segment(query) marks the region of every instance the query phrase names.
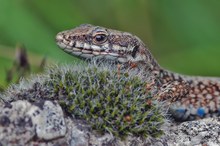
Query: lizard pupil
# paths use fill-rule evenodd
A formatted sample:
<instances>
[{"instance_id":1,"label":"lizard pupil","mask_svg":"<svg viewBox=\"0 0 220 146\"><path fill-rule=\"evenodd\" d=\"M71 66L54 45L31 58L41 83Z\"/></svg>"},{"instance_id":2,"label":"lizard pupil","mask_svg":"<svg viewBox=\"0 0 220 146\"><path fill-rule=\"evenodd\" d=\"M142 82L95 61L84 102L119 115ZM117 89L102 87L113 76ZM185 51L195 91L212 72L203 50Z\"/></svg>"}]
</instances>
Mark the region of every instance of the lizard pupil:
<instances>
[{"instance_id":1,"label":"lizard pupil","mask_svg":"<svg viewBox=\"0 0 220 146\"><path fill-rule=\"evenodd\" d=\"M104 43L107 39L107 38L105 34L99 34L95 36L95 41L98 43Z\"/></svg>"}]
</instances>

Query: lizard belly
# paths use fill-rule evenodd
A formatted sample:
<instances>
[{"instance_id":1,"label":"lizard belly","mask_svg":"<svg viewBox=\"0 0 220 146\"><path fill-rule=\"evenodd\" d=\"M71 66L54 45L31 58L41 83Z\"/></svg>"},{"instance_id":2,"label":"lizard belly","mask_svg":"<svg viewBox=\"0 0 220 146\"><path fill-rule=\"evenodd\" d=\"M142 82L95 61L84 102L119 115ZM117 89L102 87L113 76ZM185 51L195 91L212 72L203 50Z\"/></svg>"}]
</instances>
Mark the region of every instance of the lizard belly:
<instances>
[{"instance_id":1,"label":"lizard belly","mask_svg":"<svg viewBox=\"0 0 220 146\"><path fill-rule=\"evenodd\" d=\"M185 98L182 98L178 101L172 104L171 108L170 109L171 113L174 118L175 119L179 121L192 120L208 117L220 116L220 81L219 79L197 78L195 79L188 79L190 86L189 94L187 94Z\"/></svg>"}]
</instances>

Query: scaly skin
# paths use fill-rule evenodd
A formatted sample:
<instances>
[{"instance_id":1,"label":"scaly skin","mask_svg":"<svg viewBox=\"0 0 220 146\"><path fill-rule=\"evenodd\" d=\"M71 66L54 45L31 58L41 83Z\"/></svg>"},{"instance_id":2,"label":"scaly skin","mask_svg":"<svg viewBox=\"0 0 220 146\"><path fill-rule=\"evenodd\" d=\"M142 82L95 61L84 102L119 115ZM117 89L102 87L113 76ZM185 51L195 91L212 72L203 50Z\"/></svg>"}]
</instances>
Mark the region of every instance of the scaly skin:
<instances>
[{"instance_id":1,"label":"scaly skin","mask_svg":"<svg viewBox=\"0 0 220 146\"><path fill-rule=\"evenodd\" d=\"M126 32L122 32L98 26L94 26L89 24L84 24L73 29L61 32L57 34L56 39L58 46L71 55L86 59L95 58L100 58L108 60L112 60L124 65L129 65L129 67L133 67L143 69L150 74L153 84L148 88L157 87L159 91L154 94L162 100L169 100L171 103L171 112L173 116L176 120L182 121L189 120L193 120L206 117L216 116L220 116L220 78L194 77L186 76L171 72L162 68L153 57L148 49L142 41L136 36Z\"/></svg>"}]
</instances>

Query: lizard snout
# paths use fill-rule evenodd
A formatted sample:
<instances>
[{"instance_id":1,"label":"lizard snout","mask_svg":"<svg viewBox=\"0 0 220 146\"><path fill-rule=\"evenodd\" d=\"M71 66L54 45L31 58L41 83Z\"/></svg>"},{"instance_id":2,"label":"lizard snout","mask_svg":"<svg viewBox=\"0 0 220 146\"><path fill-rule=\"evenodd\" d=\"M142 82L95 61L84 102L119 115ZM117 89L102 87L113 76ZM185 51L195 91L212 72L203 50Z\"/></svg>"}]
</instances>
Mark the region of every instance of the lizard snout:
<instances>
[{"instance_id":1,"label":"lizard snout","mask_svg":"<svg viewBox=\"0 0 220 146\"><path fill-rule=\"evenodd\" d=\"M63 34L62 33L58 33L55 38L56 42L62 42L63 38Z\"/></svg>"}]
</instances>

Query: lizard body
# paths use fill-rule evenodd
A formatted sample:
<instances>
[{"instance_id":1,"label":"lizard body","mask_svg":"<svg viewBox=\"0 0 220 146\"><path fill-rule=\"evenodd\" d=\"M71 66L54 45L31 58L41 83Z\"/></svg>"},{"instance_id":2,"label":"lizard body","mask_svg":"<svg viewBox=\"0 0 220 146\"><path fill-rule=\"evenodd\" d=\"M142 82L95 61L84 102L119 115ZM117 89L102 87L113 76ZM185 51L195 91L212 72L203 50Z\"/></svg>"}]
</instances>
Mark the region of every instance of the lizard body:
<instances>
[{"instance_id":1,"label":"lizard body","mask_svg":"<svg viewBox=\"0 0 220 146\"><path fill-rule=\"evenodd\" d=\"M198 119L201 118L215 116L220 116L220 78L198 77L194 77L182 75L163 69L157 62L143 42L136 36L129 33L105 28L104 27L89 25L91 24L83 24L76 28L58 33L56 37L56 41L59 47L68 53L78 57L87 59L94 58L99 58L111 60L115 61L122 64L126 64L133 65L137 68L143 69L150 74L153 79L154 84L152 86L157 87L159 92L154 95L158 95L161 100L165 100L170 99L171 103L171 112L174 118L181 121Z\"/></svg>"}]
</instances>

